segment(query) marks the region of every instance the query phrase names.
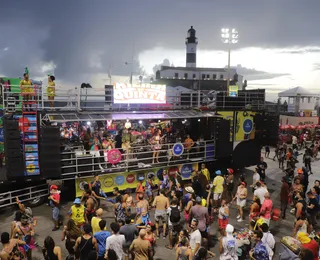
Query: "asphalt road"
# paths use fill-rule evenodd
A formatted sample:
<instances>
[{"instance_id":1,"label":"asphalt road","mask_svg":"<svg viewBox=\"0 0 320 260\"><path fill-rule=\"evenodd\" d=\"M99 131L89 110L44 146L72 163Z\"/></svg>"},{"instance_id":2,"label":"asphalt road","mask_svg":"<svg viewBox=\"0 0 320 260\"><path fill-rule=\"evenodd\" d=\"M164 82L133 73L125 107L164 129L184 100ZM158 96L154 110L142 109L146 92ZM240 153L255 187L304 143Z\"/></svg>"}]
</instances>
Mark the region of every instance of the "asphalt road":
<instances>
[{"instance_id":1,"label":"asphalt road","mask_svg":"<svg viewBox=\"0 0 320 260\"><path fill-rule=\"evenodd\" d=\"M33 215L38 219L38 224L36 228L36 241L41 245L43 245L43 241L46 236L49 235L53 237L57 245L63 249L63 258L67 257L67 253L64 246L64 242L61 241L61 231L51 232L53 225L51 218L51 209L48 205L43 205L33 209ZM267 177L267 185L270 192L275 207L280 207L279 194L281 183L281 177L285 175L278 167L277 163L270 159L265 159L268 164ZM272 233L274 234L278 243L283 236L292 234L294 217L287 213L287 219L279 222L271 222L270 228ZM168 237L165 241L161 238L157 243L155 259L174 259L176 253L172 250L169 250L164 247L168 244ZM15 208L9 208L4 210L0 214L0 232L10 232L10 224L13 219ZM241 223L236 222L236 209L235 205L231 205L231 216L229 222L237 228L248 227L248 217ZM214 222L210 228L210 232L213 236L212 241L214 245L210 250L218 255L219 248L217 242L217 222ZM103 202L102 206L105 211L104 217L109 225L113 220L113 212L112 205L106 202ZM310 185L319 177L320 165L319 161L315 161L312 166L314 174L310 176ZM249 185L252 183L252 168L241 171L241 173L245 175ZM72 203L71 203L74 198L69 197L69 202L67 202L62 205L62 215L66 215ZM33 251L33 259L43 259L40 248ZM251 189L249 189L249 197L251 200L252 196ZM244 214L248 216L248 206ZM153 216L154 210L150 213L153 220ZM300 161L297 166L303 166ZM302 161L302 155L298 158ZM271 152L271 156L273 157L273 152Z\"/></svg>"}]
</instances>

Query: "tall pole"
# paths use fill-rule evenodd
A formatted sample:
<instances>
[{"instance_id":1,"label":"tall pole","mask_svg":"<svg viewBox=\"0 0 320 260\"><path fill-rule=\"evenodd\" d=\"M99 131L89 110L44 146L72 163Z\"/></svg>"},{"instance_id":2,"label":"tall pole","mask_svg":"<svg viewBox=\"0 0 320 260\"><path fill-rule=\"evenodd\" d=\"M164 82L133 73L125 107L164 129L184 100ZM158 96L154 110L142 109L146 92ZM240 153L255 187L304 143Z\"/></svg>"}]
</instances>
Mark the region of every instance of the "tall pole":
<instances>
[{"instance_id":1,"label":"tall pole","mask_svg":"<svg viewBox=\"0 0 320 260\"><path fill-rule=\"evenodd\" d=\"M229 92L230 80L230 62L231 50L230 43L228 43L228 70L227 74L228 72L227 85L227 92Z\"/></svg>"}]
</instances>

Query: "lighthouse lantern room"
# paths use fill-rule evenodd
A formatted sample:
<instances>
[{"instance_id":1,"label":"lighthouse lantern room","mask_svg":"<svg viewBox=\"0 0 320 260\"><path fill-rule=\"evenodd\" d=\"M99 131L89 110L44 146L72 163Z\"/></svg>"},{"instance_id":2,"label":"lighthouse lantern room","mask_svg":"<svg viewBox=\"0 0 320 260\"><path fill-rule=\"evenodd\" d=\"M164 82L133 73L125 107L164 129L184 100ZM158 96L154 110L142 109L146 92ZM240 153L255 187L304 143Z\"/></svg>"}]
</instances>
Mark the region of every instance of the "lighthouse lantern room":
<instances>
[{"instance_id":1,"label":"lighthouse lantern room","mask_svg":"<svg viewBox=\"0 0 320 260\"><path fill-rule=\"evenodd\" d=\"M196 36L196 32L192 25L191 27L188 31L188 36L186 39L186 67L196 68L196 58L197 46L198 42Z\"/></svg>"}]
</instances>

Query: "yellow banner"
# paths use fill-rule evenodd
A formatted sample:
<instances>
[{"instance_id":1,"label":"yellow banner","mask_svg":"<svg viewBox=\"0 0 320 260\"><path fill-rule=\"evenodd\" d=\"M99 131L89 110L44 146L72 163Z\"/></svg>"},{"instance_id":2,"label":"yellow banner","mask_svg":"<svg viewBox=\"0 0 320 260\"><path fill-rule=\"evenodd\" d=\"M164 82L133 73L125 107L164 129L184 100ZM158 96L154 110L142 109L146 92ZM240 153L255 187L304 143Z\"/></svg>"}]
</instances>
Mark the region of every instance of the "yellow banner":
<instances>
[{"instance_id":1,"label":"yellow banner","mask_svg":"<svg viewBox=\"0 0 320 260\"><path fill-rule=\"evenodd\" d=\"M240 141L254 139L255 135L254 121L253 123L254 118L253 118L256 113L255 112L247 111L238 111L237 114L237 122L235 132L236 132L236 136L235 141Z\"/></svg>"},{"instance_id":2,"label":"yellow banner","mask_svg":"<svg viewBox=\"0 0 320 260\"><path fill-rule=\"evenodd\" d=\"M169 175L169 176L174 174L178 171L181 175L183 180L191 178L192 171L198 171L198 163L190 164L182 164L184 165L162 167L150 169L145 169L134 172L128 172L114 173L102 174L100 175L101 187L104 192L112 192L114 187L118 187L120 190L124 190L128 188L136 188L138 183L137 179L141 176L144 176L145 180L149 177L152 173L155 176L154 183L158 184L163 172L163 170L167 170ZM75 183L76 187L76 197L82 196L83 190L83 185L89 183L93 181L94 177L88 177L84 178L80 178L76 179ZM144 180L144 186L145 182Z\"/></svg>"}]
</instances>

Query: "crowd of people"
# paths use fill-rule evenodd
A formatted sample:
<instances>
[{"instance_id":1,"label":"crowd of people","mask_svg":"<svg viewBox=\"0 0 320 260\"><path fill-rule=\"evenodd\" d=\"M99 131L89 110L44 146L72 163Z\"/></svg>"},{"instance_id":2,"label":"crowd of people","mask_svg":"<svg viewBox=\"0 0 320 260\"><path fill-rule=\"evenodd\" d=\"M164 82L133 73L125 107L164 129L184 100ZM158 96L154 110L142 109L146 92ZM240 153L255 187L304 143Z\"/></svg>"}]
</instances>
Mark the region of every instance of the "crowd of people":
<instances>
[{"instance_id":1,"label":"crowd of people","mask_svg":"<svg viewBox=\"0 0 320 260\"><path fill-rule=\"evenodd\" d=\"M216 256L210 250L212 246L212 235L217 232L219 239L219 260L236 259L248 259L267 260L275 258L275 239L269 228L272 220L285 219L290 206L295 219L292 236L302 244L300 256L303 260L318 259L319 248L315 233L317 215L319 214L320 181L315 181L310 190L308 177L311 173L307 166L297 170L292 183L287 175L283 177L280 193L281 211L274 207L266 180L267 164L262 157L252 176L252 185L248 186L246 178L242 175L235 181L233 169L218 170L211 174L204 163L199 170L192 173L191 184L184 184L179 173L169 175L165 169L157 185L154 175L140 176L134 197L128 188L123 194L118 187L114 187L112 197L108 197L101 188L101 183L97 174L90 184L85 184L82 197L75 199L68 213L68 217L63 226L60 209L60 192L58 186L51 184L49 201L52 208L53 232L60 231L62 240L68 253L67 259L106 259L113 260L130 259L143 260L152 259L159 248L156 242L162 239L167 242L166 250L175 250L176 260L201 260ZM31 209L27 208L17 199L19 209L12 224L10 233L4 231L1 235L2 249L0 259L32 259L32 250L37 247L42 248L44 260L62 260L62 249L55 245L54 239L48 235L40 247L35 241L36 219L33 218ZM237 222L244 226L248 224L247 244L237 237L238 231L230 222L231 217L230 210L234 202L237 208ZM104 213L102 200L113 206L114 220L109 223L103 218ZM249 188L252 189L253 197L249 199ZM310 254L314 258L307 258Z\"/></svg>"}]
</instances>

